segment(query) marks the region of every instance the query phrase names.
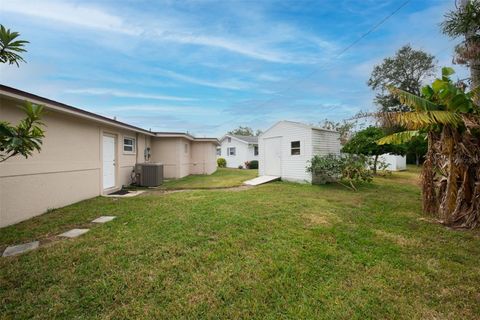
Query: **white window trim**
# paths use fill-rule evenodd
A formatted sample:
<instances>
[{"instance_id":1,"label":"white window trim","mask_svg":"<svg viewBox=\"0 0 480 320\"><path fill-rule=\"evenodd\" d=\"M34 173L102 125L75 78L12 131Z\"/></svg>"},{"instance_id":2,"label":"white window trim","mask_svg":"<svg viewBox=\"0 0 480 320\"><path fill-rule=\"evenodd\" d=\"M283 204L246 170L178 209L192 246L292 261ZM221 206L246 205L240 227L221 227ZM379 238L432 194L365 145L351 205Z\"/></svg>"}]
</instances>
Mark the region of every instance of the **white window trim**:
<instances>
[{"instance_id":1,"label":"white window trim","mask_svg":"<svg viewBox=\"0 0 480 320\"><path fill-rule=\"evenodd\" d=\"M227 147L227 156L236 156L236 147ZM230 154L230 150L233 149L234 149L234 154L232 155Z\"/></svg>"},{"instance_id":2,"label":"white window trim","mask_svg":"<svg viewBox=\"0 0 480 320\"><path fill-rule=\"evenodd\" d=\"M122 145L123 154L136 154L136 138L129 136L123 136ZM131 146L125 144L125 139L130 140L132 140L132 151L125 150L125 146Z\"/></svg>"}]
</instances>

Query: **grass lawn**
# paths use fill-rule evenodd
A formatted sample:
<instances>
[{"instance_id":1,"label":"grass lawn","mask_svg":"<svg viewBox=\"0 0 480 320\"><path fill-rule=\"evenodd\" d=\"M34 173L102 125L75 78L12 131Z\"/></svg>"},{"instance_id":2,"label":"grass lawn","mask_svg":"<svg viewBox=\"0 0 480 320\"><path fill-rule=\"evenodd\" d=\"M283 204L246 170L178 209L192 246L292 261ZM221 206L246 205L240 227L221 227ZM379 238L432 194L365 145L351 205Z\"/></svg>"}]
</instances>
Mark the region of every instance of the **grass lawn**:
<instances>
[{"instance_id":1,"label":"grass lawn","mask_svg":"<svg viewBox=\"0 0 480 320\"><path fill-rule=\"evenodd\" d=\"M453 231L431 222L421 215L419 188L416 183L416 172L406 172L383 178L376 178L373 184L361 186L358 192L352 192L340 186L316 186L277 182L245 190L201 190L164 194L158 192L127 199L97 198L66 207L14 226L0 229L0 246L36 239L53 241L45 246L20 256L0 259L0 318L38 319L42 318L149 319L159 318L216 319L254 318L259 319L478 319L480 314L480 231ZM93 226L91 231L77 239L57 241L51 236L74 226L84 226L98 215L118 215L117 219L104 225ZM214 177L189 178L195 186L213 185ZM229 170L221 170L217 175L230 176Z\"/></svg>"},{"instance_id":2,"label":"grass lawn","mask_svg":"<svg viewBox=\"0 0 480 320\"><path fill-rule=\"evenodd\" d=\"M258 174L258 170L252 170L224 168L219 168L214 174L206 176L204 175L193 175L185 177L181 179L172 180L165 182L164 187L167 189L205 189L220 188L240 186L244 181L255 178Z\"/></svg>"}]
</instances>

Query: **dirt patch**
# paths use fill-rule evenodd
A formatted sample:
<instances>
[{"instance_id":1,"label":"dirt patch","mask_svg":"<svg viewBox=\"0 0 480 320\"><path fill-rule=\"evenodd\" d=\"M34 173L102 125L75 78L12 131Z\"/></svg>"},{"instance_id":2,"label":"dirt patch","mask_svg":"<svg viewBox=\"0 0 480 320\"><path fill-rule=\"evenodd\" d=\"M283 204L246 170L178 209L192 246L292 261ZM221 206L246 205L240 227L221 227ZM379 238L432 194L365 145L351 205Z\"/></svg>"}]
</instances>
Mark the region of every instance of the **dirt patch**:
<instances>
[{"instance_id":1,"label":"dirt patch","mask_svg":"<svg viewBox=\"0 0 480 320\"><path fill-rule=\"evenodd\" d=\"M398 234L393 233L380 230L376 229L378 230L374 230L375 234L380 237L384 239L389 240L401 246L418 246L419 244L417 240L411 239Z\"/></svg>"},{"instance_id":2,"label":"dirt patch","mask_svg":"<svg viewBox=\"0 0 480 320\"><path fill-rule=\"evenodd\" d=\"M305 221L307 227L317 226L320 225L329 226L335 223L340 221L340 220L336 215L329 213L307 213L302 215Z\"/></svg>"}]
</instances>

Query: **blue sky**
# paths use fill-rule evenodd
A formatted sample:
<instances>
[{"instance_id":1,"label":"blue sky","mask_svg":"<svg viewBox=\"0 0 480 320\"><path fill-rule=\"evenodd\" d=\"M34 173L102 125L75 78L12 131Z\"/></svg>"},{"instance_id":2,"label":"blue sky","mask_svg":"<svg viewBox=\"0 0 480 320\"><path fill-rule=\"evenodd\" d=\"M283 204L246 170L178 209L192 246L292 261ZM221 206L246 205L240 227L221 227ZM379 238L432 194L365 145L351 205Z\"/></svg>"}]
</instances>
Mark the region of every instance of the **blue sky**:
<instances>
[{"instance_id":1,"label":"blue sky","mask_svg":"<svg viewBox=\"0 0 480 320\"><path fill-rule=\"evenodd\" d=\"M291 120L315 123L327 118L334 120L349 118L360 110L372 110L374 93L365 85L373 67L406 43L435 55L440 66L450 65L455 41L441 34L438 24L442 21L444 13L454 7L454 0L412 0L396 14L346 53L338 57L338 53L402 4L405 0L324 0L253 1L249 0L138 1L134 0L114 1L22 1L2 0L0 4L0 22L9 28L21 33L23 38L30 41L25 59L29 62L19 67L0 65L1 83L82 108L145 128L160 131L187 131L200 136L220 136L227 131L240 125L266 129L277 120ZM460 78L467 71L454 65Z\"/></svg>"}]
</instances>

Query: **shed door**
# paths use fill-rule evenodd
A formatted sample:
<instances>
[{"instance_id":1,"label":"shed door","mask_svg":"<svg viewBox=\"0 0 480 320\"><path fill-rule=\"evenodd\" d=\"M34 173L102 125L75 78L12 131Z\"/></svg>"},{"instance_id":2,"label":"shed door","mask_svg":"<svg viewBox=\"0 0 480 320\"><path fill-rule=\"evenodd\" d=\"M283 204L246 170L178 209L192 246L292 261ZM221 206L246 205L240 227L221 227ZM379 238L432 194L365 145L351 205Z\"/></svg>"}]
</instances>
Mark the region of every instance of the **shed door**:
<instances>
[{"instance_id":1,"label":"shed door","mask_svg":"<svg viewBox=\"0 0 480 320\"><path fill-rule=\"evenodd\" d=\"M115 138L110 136L103 136L103 189L107 189L110 188L115 187Z\"/></svg>"},{"instance_id":2,"label":"shed door","mask_svg":"<svg viewBox=\"0 0 480 320\"><path fill-rule=\"evenodd\" d=\"M281 176L281 137L274 138L269 138L265 139L265 175L276 176Z\"/></svg>"}]
</instances>

